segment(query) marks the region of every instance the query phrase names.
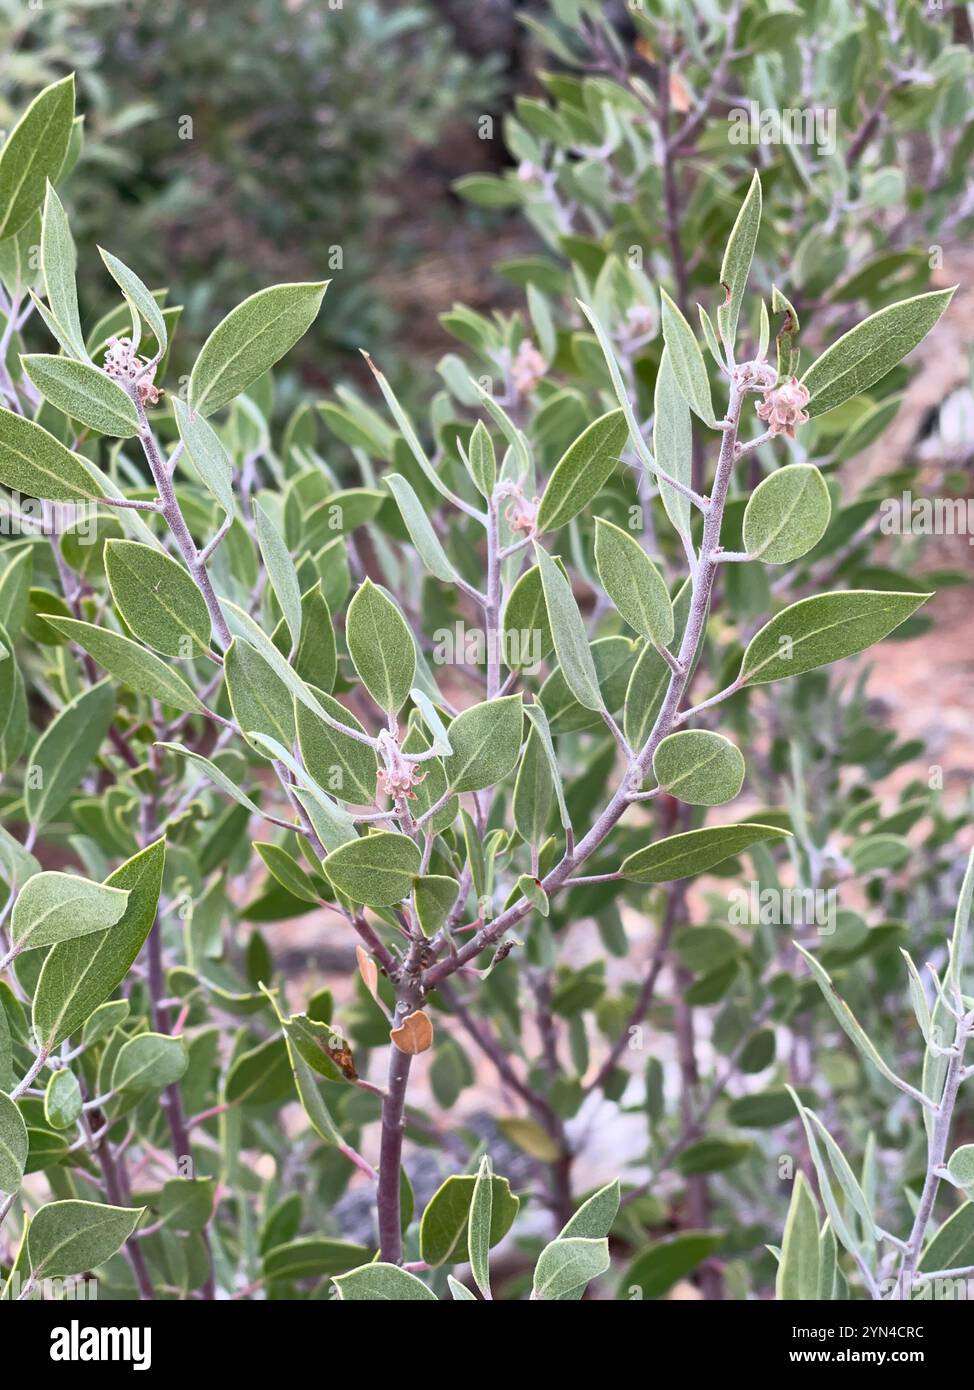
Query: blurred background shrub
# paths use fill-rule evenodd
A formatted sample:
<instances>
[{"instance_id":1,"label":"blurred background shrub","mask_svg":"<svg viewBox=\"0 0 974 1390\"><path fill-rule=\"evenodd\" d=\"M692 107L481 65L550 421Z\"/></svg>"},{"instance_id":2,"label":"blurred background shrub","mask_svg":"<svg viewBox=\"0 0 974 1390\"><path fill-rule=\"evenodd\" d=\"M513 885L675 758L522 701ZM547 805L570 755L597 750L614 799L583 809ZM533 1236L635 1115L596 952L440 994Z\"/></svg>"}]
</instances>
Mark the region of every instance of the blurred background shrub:
<instances>
[{"instance_id":1,"label":"blurred background shrub","mask_svg":"<svg viewBox=\"0 0 974 1390\"><path fill-rule=\"evenodd\" d=\"M336 344L348 349L397 338L408 347L408 324L376 287L408 274L424 238L453 202L448 182L471 163L459 148L476 137L476 118L500 92L501 58L467 53L430 3L353 0L334 8L317 0L262 0L189 6L176 0L148 4L111 0L48 0L37 10L22 0L0 0L0 121L5 126L39 88L71 68L78 71L80 109L86 111L85 156L71 182L80 268L100 274L94 243L108 242L152 284L168 283L170 302L185 303L183 354L213 326L225 308L270 281L340 276L342 290L305 344L302 367L312 383L326 383ZM105 291L97 284L81 282L82 301L96 305ZM437 173L436 148L451 141L456 156Z\"/></svg>"}]
</instances>

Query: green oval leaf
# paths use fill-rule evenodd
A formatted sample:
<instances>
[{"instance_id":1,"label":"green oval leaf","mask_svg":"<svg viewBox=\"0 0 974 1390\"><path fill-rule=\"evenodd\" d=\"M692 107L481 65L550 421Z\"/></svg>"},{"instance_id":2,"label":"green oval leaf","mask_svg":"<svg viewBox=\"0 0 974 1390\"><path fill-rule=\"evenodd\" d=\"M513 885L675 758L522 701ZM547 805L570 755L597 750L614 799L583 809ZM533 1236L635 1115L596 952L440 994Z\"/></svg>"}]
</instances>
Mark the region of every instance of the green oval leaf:
<instances>
[{"instance_id":1,"label":"green oval leaf","mask_svg":"<svg viewBox=\"0 0 974 1390\"><path fill-rule=\"evenodd\" d=\"M138 431L139 421L135 404L123 388L93 365L61 356L42 354L28 354L20 358L26 374L49 403L71 419L76 420L103 435L121 438L130 437Z\"/></svg>"},{"instance_id":2,"label":"green oval leaf","mask_svg":"<svg viewBox=\"0 0 974 1390\"><path fill-rule=\"evenodd\" d=\"M328 282L282 284L264 289L247 298L224 318L207 339L192 370L187 402L191 411L206 417L232 400L279 360L303 336L317 316Z\"/></svg>"},{"instance_id":3,"label":"green oval leaf","mask_svg":"<svg viewBox=\"0 0 974 1390\"><path fill-rule=\"evenodd\" d=\"M794 603L777 615L756 634L746 649L738 679L741 684L765 683L799 674L857 653L888 635L929 598L930 594L854 590L810 597Z\"/></svg>"},{"instance_id":4,"label":"green oval leaf","mask_svg":"<svg viewBox=\"0 0 974 1390\"><path fill-rule=\"evenodd\" d=\"M793 464L778 469L759 484L748 501L743 520L743 542L748 555L769 564L788 563L807 553L823 537L831 516L831 500L823 475L812 465Z\"/></svg>"},{"instance_id":5,"label":"green oval leaf","mask_svg":"<svg viewBox=\"0 0 974 1390\"><path fill-rule=\"evenodd\" d=\"M65 1200L47 1204L38 1211L28 1230L28 1250L33 1274L47 1278L59 1278L82 1273L102 1264L121 1248L134 1230L145 1208L125 1208L78 1200Z\"/></svg>"},{"instance_id":6,"label":"green oval leaf","mask_svg":"<svg viewBox=\"0 0 974 1390\"><path fill-rule=\"evenodd\" d=\"M532 1298L543 1301L565 1300L585 1288L591 1280L605 1273L611 1265L607 1238L592 1239L581 1237L559 1238L544 1248L535 1267Z\"/></svg>"},{"instance_id":7,"label":"green oval leaf","mask_svg":"<svg viewBox=\"0 0 974 1390\"><path fill-rule=\"evenodd\" d=\"M722 735L703 730L687 730L672 734L662 740L654 753L653 770L660 788L681 801L696 805L718 805L732 800L740 793L745 771L744 758L737 747Z\"/></svg>"},{"instance_id":8,"label":"green oval leaf","mask_svg":"<svg viewBox=\"0 0 974 1390\"><path fill-rule=\"evenodd\" d=\"M923 294L889 305L870 316L833 343L805 372L802 382L811 394L807 409L810 417L826 413L851 397L862 393L883 377L924 338L945 311L954 293L955 288Z\"/></svg>"},{"instance_id":9,"label":"green oval leaf","mask_svg":"<svg viewBox=\"0 0 974 1390\"><path fill-rule=\"evenodd\" d=\"M616 408L591 423L565 452L553 471L542 496L537 515L538 533L558 529L572 519L598 494L618 462L628 440L629 428L622 410Z\"/></svg>"},{"instance_id":10,"label":"green oval leaf","mask_svg":"<svg viewBox=\"0 0 974 1390\"><path fill-rule=\"evenodd\" d=\"M414 680L416 664L415 645L409 628L396 605L370 580L366 579L350 602L346 620L346 636L350 655L361 680L376 703L389 714L397 713L407 699Z\"/></svg>"},{"instance_id":11,"label":"green oval leaf","mask_svg":"<svg viewBox=\"0 0 974 1390\"><path fill-rule=\"evenodd\" d=\"M473 1175L454 1175L447 1179L437 1190L425 1208L420 1223L420 1254L425 1263L435 1267L446 1263L459 1264L468 1262L468 1221L476 1180ZM512 1227L520 1205L519 1199L511 1193L508 1179L492 1176L491 1181L491 1210L489 1244L491 1248L497 1245Z\"/></svg>"},{"instance_id":12,"label":"green oval leaf","mask_svg":"<svg viewBox=\"0 0 974 1390\"><path fill-rule=\"evenodd\" d=\"M0 484L26 495L54 501L94 500L103 497L102 491L80 458L34 421L0 407Z\"/></svg>"},{"instance_id":13,"label":"green oval leaf","mask_svg":"<svg viewBox=\"0 0 974 1390\"><path fill-rule=\"evenodd\" d=\"M341 1301L436 1301L436 1296L418 1277L397 1266L385 1263L371 1263L332 1279Z\"/></svg>"},{"instance_id":14,"label":"green oval leaf","mask_svg":"<svg viewBox=\"0 0 974 1390\"><path fill-rule=\"evenodd\" d=\"M137 542L117 539L106 542L104 555L107 577L117 609L130 630L149 646L167 656L187 658L210 649L211 621L204 599L188 572L174 559L161 550Z\"/></svg>"},{"instance_id":15,"label":"green oval leaf","mask_svg":"<svg viewBox=\"0 0 974 1390\"><path fill-rule=\"evenodd\" d=\"M125 890L91 882L72 874L49 871L34 875L23 887L14 906L11 922L11 940L21 953L103 930L117 924L125 911L129 895Z\"/></svg>"},{"instance_id":16,"label":"green oval leaf","mask_svg":"<svg viewBox=\"0 0 974 1390\"><path fill-rule=\"evenodd\" d=\"M83 1101L79 1082L73 1073L66 1067L53 1073L49 1081L45 1092L44 1111L46 1121L54 1130L63 1130L72 1127L81 1115Z\"/></svg>"},{"instance_id":17,"label":"green oval leaf","mask_svg":"<svg viewBox=\"0 0 974 1390\"><path fill-rule=\"evenodd\" d=\"M107 679L83 692L61 710L39 739L30 756L33 773L25 791L25 803L32 824L39 826L52 819L70 799L85 772L92 764L108 731L115 709L115 691Z\"/></svg>"},{"instance_id":18,"label":"green oval leaf","mask_svg":"<svg viewBox=\"0 0 974 1390\"><path fill-rule=\"evenodd\" d=\"M642 883L655 883L677 881L694 875L716 866L754 844L787 836L788 832L780 828L757 824L742 823L735 825L708 827L669 837L631 855L624 860L619 871L623 878Z\"/></svg>"},{"instance_id":19,"label":"green oval leaf","mask_svg":"<svg viewBox=\"0 0 974 1390\"><path fill-rule=\"evenodd\" d=\"M383 831L348 842L330 853L324 863L324 869L334 888L354 902L374 907L387 906L402 900L411 890L413 877L420 872L421 854L416 844L405 835Z\"/></svg>"},{"instance_id":20,"label":"green oval leaf","mask_svg":"<svg viewBox=\"0 0 974 1390\"><path fill-rule=\"evenodd\" d=\"M450 789L455 792L478 790L498 784L517 763L521 745L522 723L522 696L518 694L480 703L464 711L453 720L448 731L453 754L443 762Z\"/></svg>"},{"instance_id":21,"label":"green oval leaf","mask_svg":"<svg viewBox=\"0 0 974 1390\"><path fill-rule=\"evenodd\" d=\"M33 100L7 138L0 153L0 241L13 236L42 204L48 180L55 180L64 163L71 139L75 105L74 75L70 74L60 81L44 88Z\"/></svg>"},{"instance_id":22,"label":"green oval leaf","mask_svg":"<svg viewBox=\"0 0 974 1390\"><path fill-rule=\"evenodd\" d=\"M0 1193L11 1194L19 1189L27 1161L29 1144L26 1126L18 1105L4 1092L0 1091Z\"/></svg>"},{"instance_id":23,"label":"green oval leaf","mask_svg":"<svg viewBox=\"0 0 974 1390\"><path fill-rule=\"evenodd\" d=\"M153 1033L143 1033L125 1043L117 1055L112 1075L112 1089L118 1092L153 1090L160 1090L180 1079L189 1063L185 1042L182 1038Z\"/></svg>"},{"instance_id":24,"label":"green oval leaf","mask_svg":"<svg viewBox=\"0 0 974 1390\"><path fill-rule=\"evenodd\" d=\"M34 994L32 1017L35 1038L50 1050L76 1031L122 982L137 957L155 919L165 860L166 841L160 839L125 862L105 881L108 886L128 890L129 898L123 917L108 930L55 945L47 955Z\"/></svg>"},{"instance_id":25,"label":"green oval leaf","mask_svg":"<svg viewBox=\"0 0 974 1390\"><path fill-rule=\"evenodd\" d=\"M294 710L298 741L302 759L308 772L324 789L340 800L357 805L371 805L375 799L377 787L377 758L373 748L328 725L312 711L295 699ZM324 709L334 720L360 732L364 732L360 723L350 711L337 700L315 688L314 694Z\"/></svg>"},{"instance_id":26,"label":"green oval leaf","mask_svg":"<svg viewBox=\"0 0 974 1390\"><path fill-rule=\"evenodd\" d=\"M606 592L627 624L642 636L659 646L668 646L674 636L674 619L672 603L663 577L635 538L630 534L599 517L596 524L595 557L599 575Z\"/></svg>"}]
</instances>

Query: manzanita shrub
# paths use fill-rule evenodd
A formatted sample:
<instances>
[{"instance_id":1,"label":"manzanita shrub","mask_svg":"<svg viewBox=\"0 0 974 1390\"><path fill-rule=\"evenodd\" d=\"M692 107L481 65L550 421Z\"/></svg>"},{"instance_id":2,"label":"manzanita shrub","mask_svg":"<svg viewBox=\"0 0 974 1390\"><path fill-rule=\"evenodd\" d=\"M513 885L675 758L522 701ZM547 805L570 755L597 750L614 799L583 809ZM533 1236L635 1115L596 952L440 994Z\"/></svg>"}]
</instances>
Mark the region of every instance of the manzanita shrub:
<instances>
[{"instance_id":1,"label":"manzanita shrub","mask_svg":"<svg viewBox=\"0 0 974 1390\"><path fill-rule=\"evenodd\" d=\"M0 568L3 923L0 1029L0 1171L7 1299L92 1270L114 1296L315 1296L369 1299L568 1298L611 1287L613 1259L629 1257L618 1296L656 1297L711 1256L744 1253L773 1236L716 1228L707 1175L740 1170L742 1184L767 1188L768 1159L751 1139L705 1134L716 1106L737 1130L802 1121L827 1208L826 1231L801 1178L783 1202L779 1293L786 1298L909 1287L937 1247L940 1271L960 1268L957 1215L921 1250L942 1178L969 1185L968 1154L946 1152L972 1015L961 981L970 879L932 1010L912 959L906 963L928 1060L922 1089L905 1084L829 990L828 947L848 966L874 931L851 911L817 935L686 927L692 880L708 873L753 885L818 892L834 869L805 796L801 737L792 742L786 805L772 758L766 809L710 813L741 795L750 762L730 737L764 688L857 654L912 620L930 592L920 587L829 587L805 561L829 533L833 496L816 464L789 457L813 422L868 394L938 322L952 291L921 293L888 304L801 360L798 313L781 288L755 310L747 287L762 222L762 179L751 178L726 241L702 345L665 283L647 311L660 326L651 425L596 303L581 304L600 358L580 423L576 401L518 389L538 366L523 352L503 392L458 369L417 428L369 357L384 412L346 391L320 409L358 470L353 487L320 452L309 406L275 429L271 371L316 320L326 284L276 284L237 305L206 340L186 380L166 376L176 308L107 249L101 257L116 293L98 324L82 325L63 191L79 142L70 77L39 94L0 152L0 271L5 322L0 467L8 525ZM910 1236L887 1236L868 1180L859 1183L792 1070L779 1071L775 1035L808 1010L817 982L869 1067L929 1112L928 1175ZM685 1085L674 1116L661 1057L650 1055L644 1079L648 1177L578 1191L576 1119L587 1105L619 1105L663 969L673 973L671 1019ZM357 975L340 997L284 974L278 922L312 912L329 940L354 945ZM932 808L917 794L893 824L862 794L851 798L850 867L882 901L874 876L902 864L903 832ZM487 1138L428 1111L426 1086L446 1112L473 1078L464 1039L495 1066L511 1109ZM691 1009L723 1000L723 1064L706 1094L696 1096ZM600 960L579 966L569 946L580 922L595 921L619 962L647 955L632 922L653 939L647 960L613 993ZM691 1219L674 1239L647 1243L673 1175L685 1181ZM434 1153L441 1184L417 1203L405 1137ZM370 1207L355 1242L335 1212L352 1177ZM731 576L778 572L757 614ZM501 1143L529 1155L520 1179L493 1171ZM727 1083L744 1073L768 1081L727 1104ZM489 1252L513 1231L520 1259L511 1270ZM932 855L954 828L941 820L929 837Z\"/></svg>"}]
</instances>

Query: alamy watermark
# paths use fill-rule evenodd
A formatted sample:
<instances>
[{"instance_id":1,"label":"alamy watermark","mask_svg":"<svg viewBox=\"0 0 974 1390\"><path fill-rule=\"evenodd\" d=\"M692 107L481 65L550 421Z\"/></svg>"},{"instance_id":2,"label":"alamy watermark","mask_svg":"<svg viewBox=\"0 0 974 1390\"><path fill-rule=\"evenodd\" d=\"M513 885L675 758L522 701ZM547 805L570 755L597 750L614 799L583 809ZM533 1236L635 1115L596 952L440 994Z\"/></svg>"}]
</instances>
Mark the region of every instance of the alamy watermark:
<instances>
[{"instance_id":1,"label":"alamy watermark","mask_svg":"<svg viewBox=\"0 0 974 1390\"><path fill-rule=\"evenodd\" d=\"M833 155L836 150L836 109L824 107L782 108L762 107L757 100L752 100L745 106L732 108L728 114L728 139L731 144L744 145L790 145L815 146L820 155Z\"/></svg>"},{"instance_id":2,"label":"alamy watermark","mask_svg":"<svg viewBox=\"0 0 974 1390\"><path fill-rule=\"evenodd\" d=\"M900 496L883 499L880 505L880 532L884 535L942 536L967 535L969 544L974 544L974 498L915 497L910 491L904 491Z\"/></svg>"},{"instance_id":3,"label":"alamy watermark","mask_svg":"<svg viewBox=\"0 0 974 1390\"><path fill-rule=\"evenodd\" d=\"M96 1301L98 1297L98 1281L92 1275L77 1275L54 1278L36 1278L30 1274L26 1276L17 1268L11 1272L5 1291L5 1301Z\"/></svg>"},{"instance_id":4,"label":"alamy watermark","mask_svg":"<svg viewBox=\"0 0 974 1390\"><path fill-rule=\"evenodd\" d=\"M757 881L751 881L746 887L733 890L729 896L728 920L732 925L752 926L765 925L815 928L818 934L824 936L833 935L836 929L837 889L783 888L762 887Z\"/></svg>"},{"instance_id":5,"label":"alamy watermark","mask_svg":"<svg viewBox=\"0 0 974 1390\"><path fill-rule=\"evenodd\" d=\"M0 496L0 536L57 536L70 533L76 536L81 544L93 544L97 538L98 509L94 502L53 502L25 496L15 490L5 490Z\"/></svg>"},{"instance_id":6,"label":"alamy watermark","mask_svg":"<svg viewBox=\"0 0 974 1390\"><path fill-rule=\"evenodd\" d=\"M437 665L458 665L481 666L487 661L489 643L493 641L495 649L492 655L511 669L521 669L526 675L538 674L542 657L540 628L523 629L505 628L492 637L480 628L467 626L460 620L451 628L439 628L433 633L432 662Z\"/></svg>"}]
</instances>

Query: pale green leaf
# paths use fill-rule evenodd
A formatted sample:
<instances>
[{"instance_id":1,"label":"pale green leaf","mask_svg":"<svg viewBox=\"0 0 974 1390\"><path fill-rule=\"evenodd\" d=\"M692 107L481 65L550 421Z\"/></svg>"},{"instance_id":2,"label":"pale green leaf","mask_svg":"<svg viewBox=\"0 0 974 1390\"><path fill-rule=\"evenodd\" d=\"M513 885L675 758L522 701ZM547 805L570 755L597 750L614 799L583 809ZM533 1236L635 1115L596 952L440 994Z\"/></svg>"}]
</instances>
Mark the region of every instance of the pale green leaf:
<instances>
[{"instance_id":1,"label":"pale green leaf","mask_svg":"<svg viewBox=\"0 0 974 1390\"><path fill-rule=\"evenodd\" d=\"M234 501L232 484L233 466L224 446L210 424L200 415L192 412L179 396L173 396L172 405L179 433L187 454L204 485L219 503L229 517L234 514Z\"/></svg>"},{"instance_id":2,"label":"pale green leaf","mask_svg":"<svg viewBox=\"0 0 974 1390\"><path fill-rule=\"evenodd\" d=\"M853 590L813 596L794 603L770 620L751 640L745 652L738 680L742 684L765 683L799 674L860 652L886 636L908 618L931 595L919 593L899 593L883 591Z\"/></svg>"},{"instance_id":3,"label":"pale green leaf","mask_svg":"<svg viewBox=\"0 0 974 1390\"><path fill-rule=\"evenodd\" d=\"M757 824L741 824L709 827L669 837L634 853L624 860L619 871L623 878L642 883L656 883L676 881L705 871L744 851L754 844L786 836L790 833L780 828Z\"/></svg>"},{"instance_id":4,"label":"pale green leaf","mask_svg":"<svg viewBox=\"0 0 974 1390\"><path fill-rule=\"evenodd\" d=\"M83 1099L79 1082L73 1073L65 1067L52 1073L45 1090L44 1113L47 1123L55 1130L68 1129L76 1123L82 1112Z\"/></svg>"},{"instance_id":5,"label":"pale green leaf","mask_svg":"<svg viewBox=\"0 0 974 1390\"><path fill-rule=\"evenodd\" d=\"M803 1172L799 1170L796 1175L784 1232L776 1281L776 1295L779 1300L816 1300L818 1296L819 1262L819 1233L816 1207Z\"/></svg>"},{"instance_id":6,"label":"pale green leaf","mask_svg":"<svg viewBox=\"0 0 974 1390\"><path fill-rule=\"evenodd\" d=\"M211 630L210 616L202 595L186 569L166 553L134 541L113 539L106 542L104 555L107 577L118 612L134 635L159 652L167 656L188 658L209 650Z\"/></svg>"},{"instance_id":7,"label":"pale green leaf","mask_svg":"<svg viewBox=\"0 0 974 1390\"><path fill-rule=\"evenodd\" d=\"M25 1123L18 1105L5 1093L0 1090L0 1192L8 1194L16 1192L19 1188L28 1156L29 1142Z\"/></svg>"},{"instance_id":8,"label":"pale green leaf","mask_svg":"<svg viewBox=\"0 0 974 1390\"><path fill-rule=\"evenodd\" d=\"M420 1254L426 1263L435 1267L445 1263L460 1264L469 1260L468 1239L469 1216L476 1182L474 1175L453 1175L442 1183L425 1208L420 1223ZM512 1194L507 1178L492 1176L491 1183L492 1190L489 1247L495 1247L512 1227L520 1205L519 1199Z\"/></svg>"},{"instance_id":9,"label":"pale green leaf","mask_svg":"<svg viewBox=\"0 0 974 1390\"><path fill-rule=\"evenodd\" d=\"M521 745L522 723L522 696L518 694L480 703L464 711L454 719L448 729L453 754L443 761L449 788L455 792L478 790L496 785L510 772L517 762Z\"/></svg>"},{"instance_id":10,"label":"pale green leaf","mask_svg":"<svg viewBox=\"0 0 974 1390\"><path fill-rule=\"evenodd\" d=\"M492 1211L492 1177L490 1159L486 1155L482 1158L476 1179L469 1211L467 1238L471 1272L478 1287L486 1299L491 1299L490 1285L489 1258Z\"/></svg>"},{"instance_id":11,"label":"pale green leaf","mask_svg":"<svg viewBox=\"0 0 974 1390\"><path fill-rule=\"evenodd\" d=\"M763 480L753 492L747 504L743 522L744 547L749 556L769 564L783 564L799 558L814 547L824 534L831 516L831 500L823 475L813 465L795 464L778 469Z\"/></svg>"},{"instance_id":12,"label":"pale green leaf","mask_svg":"<svg viewBox=\"0 0 974 1390\"><path fill-rule=\"evenodd\" d=\"M595 1239L579 1237L559 1238L545 1247L538 1259L534 1274L532 1299L546 1301L561 1300L606 1272L611 1264L607 1238Z\"/></svg>"},{"instance_id":13,"label":"pale green leaf","mask_svg":"<svg viewBox=\"0 0 974 1390\"><path fill-rule=\"evenodd\" d=\"M125 911L129 896L127 891L88 881L76 875L46 870L29 879L18 895L11 918L11 940L19 952L34 950L112 927L119 921Z\"/></svg>"},{"instance_id":14,"label":"pale green leaf","mask_svg":"<svg viewBox=\"0 0 974 1390\"><path fill-rule=\"evenodd\" d=\"M539 847L545 839L554 795L554 782L550 762L539 731L532 726L520 761L513 798L513 817L518 832L527 844Z\"/></svg>"},{"instance_id":15,"label":"pale green leaf","mask_svg":"<svg viewBox=\"0 0 974 1390\"><path fill-rule=\"evenodd\" d=\"M399 474L389 474L383 478L394 497L413 544L423 562L432 575L444 582L456 584L458 576L430 522L427 513L408 480Z\"/></svg>"},{"instance_id":16,"label":"pale green leaf","mask_svg":"<svg viewBox=\"0 0 974 1390\"><path fill-rule=\"evenodd\" d=\"M41 262L49 311L59 331L56 336L70 356L82 362L89 361L80 321L75 274L76 270L76 253L65 211L52 185L48 184L44 205L41 241Z\"/></svg>"},{"instance_id":17,"label":"pale green leaf","mask_svg":"<svg viewBox=\"0 0 974 1390\"><path fill-rule=\"evenodd\" d=\"M281 284L264 289L247 298L220 322L207 339L191 371L187 402L190 410L206 417L236 397L288 352L310 327L317 316L328 282Z\"/></svg>"},{"instance_id":18,"label":"pale green leaf","mask_svg":"<svg viewBox=\"0 0 974 1390\"><path fill-rule=\"evenodd\" d=\"M659 571L633 536L603 518L596 518L595 557L600 579L608 595L627 624L635 631L658 646L668 646L674 635L673 609L668 590Z\"/></svg>"},{"instance_id":19,"label":"pale green leaf","mask_svg":"<svg viewBox=\"0 0 974 1390\"><path fill-rule=\"evenodd\" d=\"M134 435L140 426L134 402L124 389L98 368L86 362L55 355L29 354L21 357L25 372L47 401L71 419L76 420L103 435L124 438Z\"/></svg>"},{"instance_id":20,"label":"pale green leaf","mask_svg":"<svg viewBox=\"0 0 974 1390\"><path fill-rule=\"evenodd\" d=\"M0 484L25 495L55 501L97 500L105 494L81 459L37 423L0 407Z\"/></svg>"},{"instance_id":21,"label":"pale green leaf","mask_svg":"<svg viewBox=\"0 0 974 1390\"><path fill-rule=\"evenodd\" d=\"M134 315L141 315L157 342L157 351L161 357L168 347L168 334L164 315L157 300L136 274L119 259L99 246L99 254L109 273L122 291Z\"/></svg>"},{"instance_id":22,"label":"pale green leaf","mask_svg":"<svg viewBox=\"0 0 974 1390\"><path fill-rule=\"evenodd\" d=\"M74 73L46 87L35 97L5 141L0 156L0 241L9 238L25 225L43 202L48 181L56 178L64 163L71 139L75 104Z\"/></svg>"},{"instance_id":23,"label":"pale green leaf","mask_svg":"<svg viewBox=\"0 0 974 1390\"><path fill-rule=\"evenodd\" d=\"M575 699L587 709L598 712L606 708L584 626L569 583L553 559L542 547L535 543L535 553L540 572L551 631L562 674Z\"/></svg>"},{"instance_id":24,"label":"pale green leaf","mask_svg":"<svg viewBox=\"0 0 974 1390\"><path fill-rule=\"evenodd\" d=\"M662 309L662 331L671 369L677 384L691 410L706 424L712 427L716 424L707 372L697 340L681 311L664 289L661 289Z\"/></svg>"},{"instance_id":25,"label":"pale green leaf","mask_svg":"<svg viewBox=\"0 0 974 1390\"><path fill-rule=\"evenodd\" d=\"M25 803L32 824L39 826L54 818L71 797L85 772L90 768L107 733L115 711L115 692L110 681L106 680L86 690L62 708L41 736L30 755L33 774L26 788Z\"/></svg>"},{"instance_id":26,"label":"pale green leaf","mask_svg":"<svg viewBox=\"0 0 974 1390\"><path fill-rule=\"evenodd\" d=\"M738 321L760 226L762 210L762 193L759 173L755 171L748 191L731 232L721 265L720 280L726 299L717 309L717 319L722 342L733 353Z\"/></svg>"},{"instance_id":27,"label":"pale green leaf","mask_svg":"<svg viewBox=\"0 0 974 1390\"><path fill-rule=\"evenodd\" d=\"M301 639L302 617L302 596L295 565L282 534L262 500L258 498L254 505L254 516L256 537L268 578L279 603L291 636L292 647L296 648Z\"/></svg>"},{"instance_id":28,"label":"pale green leaf","mask_svg":"<svg viewBox=\"0 0 974 1390\"><path fill-rule=\"evenodd\" d=\"M180 1079L188 1066L188 1055L183 1038L148 1032L140 1034L126 1042L118 1052L112 1074L112 1089L117 1092L152 1090L160 1090Z\"/></svg>"},{"instance_id":29,"label":"pale green leaf","mask_svg":"<svg viewBox=\"0 0 974 1390\"><path fill-rule=\"evenodd\" d=\"M491 498L497 479L497 469L495 449L490 433L482 421L478 421L470 437L468 454L470 471L474 482L481 494L487 499Z\"/></svg>"},{"instance_id":30,"label":"pale green leaf","mask_svg":"<svg viewBox=\"0 0 974 1390\"><path fill-rule=\"evenodd\" d=\"M416 666L415 645L409 628L396 605L370 580L366 579L350 602L346 620L346 636L351 657L359 676L376 703L389 714L396 714L407 699L414 680Z\"/></svg>"},{"instance_id":31,"label":"pale green leaf","mask_svg":"<svg viewBox=\"0 0 974 1390\"><path fill-rule=\"evenodd\" d=\"M418 1277L395 1265L379 1262L362 1266L332 1280L342 1301L436 1301L436 1296Z\"/></svg>"},{"instance_id":32,"label":"pale green leaf","mask_svg":"<svg viewBox=\"0 0 974 1390\"><path fill-rule=\"evenodd\" d=\"M160 839L128 860L106 880L107 886L128 890L129 898L123 918L105 931L58 944L47 955L33 996L33 1029L38 1042L51 1050L76 1031L122 982L137 957L155 919L165 859L165 839Z\"/></svg>"},{"instance_id":33,"label":"pale green leaf","mask_svg":"<svg viewBox=\"0 0 974 1390\"><path fill-rule=\"evenodd\" d=\"M680 801L696 805L719 805L734 799L741 789L745 771L744 759L737 747L722 735L707 730L685 730L669 735L658 744L653 757L653 771L660 788Z\"/></svg>"},{"instance_id":34,"label":"pale green leaf","mask_svg":"<svg viewBox=\"0 0 974 1390\"><path fill-rule=\"evenodd\" d=\"M616 409L595 420L569 447L556 466L549 479L538 508L537 527L539 533L560 528L580 512L598 494L618 463L629 435L629 428L622 410Z\"/></svg>"},{"instance_id":35,"label":"pale green leaf","mask_svg":"<svg viewBox=\"0 0 974 1390\"><path fill-rule=\"evenodd\" d=\"M559 1240L574 1237L593 1239L608 1237L619 1210L621 1197L620 1182L616 1180L599 1189L583 1203L559 1233Z\"/></svg>"},{"instance_id":36,"label":"pale green leaf","mask_svg":"<svg viewBox=\"0 0 974 1390\"><path fill-rule=\"evenodd\" d=\"M43 619L46 623L88 652L101 667L135 691L185 712L200 712L203 705L180 672L151 651L121 634L74 619L52 617Z\"/></svg>"},{"instance_id":37,"label":"pale green leaf","mask_svg":"<svg viewBox=\"0 0 974 1390\"><path fill-rule=\"evenodd\" d=\"M654 395L653 444L657 466L689 489L692 482L692 423L690 410L673 373L669 351L664 347L656 380ZM691 502L687 496L661 480L659 484L660 496L668 516L679 533L689 537L691 524Z\"/></svg>"},{"instance_id":38,"label":"pale green leaf","mask_svg":"<svg viewBox=\"0 0 974 1390\"><path fill-rule=\"evenodd\" d=\"M28 1247L32 1272L37 1276L52 1279L83 1273L102 1264L121 1247L133 1232L145 1208L126 1208L79 1200L64 1200L47 1204L36 1213L29 1228Z\"/></svg>"},{"instance_id":39,"label":"pale green leaf","mask_svg":"<svg viewBox=\"0 0 974 1390\"><path fill-rule=\"evenodd\" d=\"M924 338L945 311L954 293L954 288L918 295L882 308L835 341L805 372L801 381L810 393L808 412L813 417L830 411L852 396L861 394L884 376Z\"/></svg>"},{"instance_id":40,"label":"pale green leaf","mask_svg":"<svg viewBox=\"0 0 974 1390\"><path fill-rule=\"evenodd\" d=\"M336 890L355 902L375 907L388 906L400 901L410 893L413 877L420 872L421 856L418 846L406 836L395 832L382 831L349 842L330 853L324 865L328 878Z\"/></svg>"}]
</instances>

